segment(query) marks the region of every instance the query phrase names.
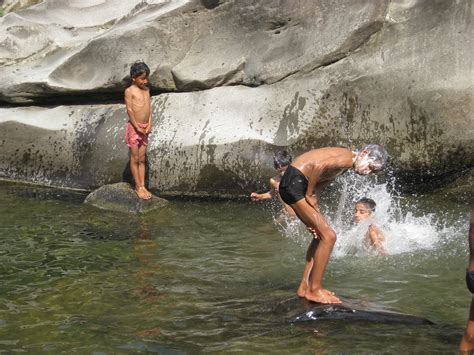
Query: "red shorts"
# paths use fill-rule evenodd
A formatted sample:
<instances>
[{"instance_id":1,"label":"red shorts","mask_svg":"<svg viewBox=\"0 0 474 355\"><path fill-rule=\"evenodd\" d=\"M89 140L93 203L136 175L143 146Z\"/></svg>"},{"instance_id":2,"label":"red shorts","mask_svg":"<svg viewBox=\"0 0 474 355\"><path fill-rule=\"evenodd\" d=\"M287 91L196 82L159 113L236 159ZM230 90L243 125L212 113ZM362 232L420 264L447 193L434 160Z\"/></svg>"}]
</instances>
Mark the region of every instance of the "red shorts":
<instances>
[{"instance_id":1,"label":"red shorts","mask_svg":"<svg viewBox=\"0 0 474 355\"><path fill-rule=\"evenodd\" d=\"M140 146L147 146L148 144L148 135L140 132L137 132L134 127L130 122L127 123L125 134L125 142L129 148ZM148 127L148 123L138 123L139 127L145 129Z\"/></svg>"}]
</instances>

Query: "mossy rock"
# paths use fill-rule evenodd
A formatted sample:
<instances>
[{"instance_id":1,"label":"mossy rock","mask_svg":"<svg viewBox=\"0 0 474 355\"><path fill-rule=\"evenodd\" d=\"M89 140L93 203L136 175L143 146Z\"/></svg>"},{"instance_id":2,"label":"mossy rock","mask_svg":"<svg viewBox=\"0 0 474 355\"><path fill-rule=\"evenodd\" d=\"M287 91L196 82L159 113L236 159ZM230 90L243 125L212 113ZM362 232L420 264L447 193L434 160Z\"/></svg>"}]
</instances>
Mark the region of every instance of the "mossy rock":
<instances>
[{"instance_id":1,"label":"mossy rock","mask_svg":"<svg viewBox=\"0 0 474 355\"><path fill-rule=\"evenodd\" d=\"M143 200L138 197L135 192L129 184L124 182L113 184L105 185L90 193L83 202L101 209L126 213L140 214L145 213L164 207L169 202L152 194L152 199L147 200Z\"/></svg>"}]
</instances>

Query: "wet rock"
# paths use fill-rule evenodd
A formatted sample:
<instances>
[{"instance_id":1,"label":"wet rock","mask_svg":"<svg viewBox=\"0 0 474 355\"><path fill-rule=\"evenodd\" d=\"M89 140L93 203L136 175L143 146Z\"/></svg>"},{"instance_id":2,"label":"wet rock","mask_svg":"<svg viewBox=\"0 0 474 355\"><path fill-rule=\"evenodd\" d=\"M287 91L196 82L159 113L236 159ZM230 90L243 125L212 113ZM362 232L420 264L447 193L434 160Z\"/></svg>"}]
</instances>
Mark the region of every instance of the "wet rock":
<instances>
[{"instance_id":1,"label":"wet rock","mask_svg":"<svg viewBox=\"0 0 474 355\"><path fill-rule=\"evenodd\" d=\"M102 209L127 213L145 213L162 208L167 204L166 200L153 195L151 199L147 200L139 199L131 186L127 183L117 183L115 184L105 185L90 193L85 199L85 203Z\"/></svg>"},{"instance_id":2,"label":"wet rock","mask_svg":"<svg viewBox=\"0 0 474 355\"><path fill-rule=\"evenodd\" d=\"M456 203L465 204L470 210L474 211L474 169L470 169L467 173L463 174L455 179L450 179L450 182L448 183L442 188L436 190L436 194L444 195L448 199Z\"/></svg>"},{"instance_id":3,"label":"wet rock","mask_svg":"<svg viewBox=\"0 0 474 355\"><path fill-rule=\"evenodd\" d=\"M294 297L283 302L278 305L276 311L285 313L289 322L294 323L312 321L322 321L326 320L335 321L341 320L348 321L362 321L382 323L400 323L410 325L431 325L434 323L429 320L421 317L385 310L375 305L363 304L360 302L352 300L343 300L342 304L327 305L307 301L298 297Z\"/></svg>"}]
</instances>

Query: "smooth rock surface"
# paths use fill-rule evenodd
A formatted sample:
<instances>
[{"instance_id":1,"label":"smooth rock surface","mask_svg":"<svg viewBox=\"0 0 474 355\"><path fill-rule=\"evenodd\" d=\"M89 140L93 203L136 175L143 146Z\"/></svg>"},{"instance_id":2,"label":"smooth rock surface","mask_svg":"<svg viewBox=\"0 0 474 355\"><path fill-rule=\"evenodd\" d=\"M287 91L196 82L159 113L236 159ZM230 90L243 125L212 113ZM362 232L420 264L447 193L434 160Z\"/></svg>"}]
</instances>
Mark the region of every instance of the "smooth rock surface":
<instances>
[{"instance_id":1,"label":"smooth rock surface","mask_svg":"<svg viewBox=\"0 0 474 355\"><path fill-rule=\"evenodd\" d=\"M169 91L153 97L154 127L148 151L150 186L165 193L211 195L242 195L265 184L273 172L272 157L276 149L289 148L295 156L309 149L331 145L341 145L353 148L372 142L385 145L392 156L391 167L402 186L413 185L415 189L441 185L474 166L474 101L472 56L472 5L471 1L392 0L372 2L359 0L308 0L299 2L270 0L254 1L189 0L107 1L86 0L62 2L49 1L0 19L0 30L7 35L0 38L0 73L4 79L0 84L0 99L13 105L24 103L50 104L42 107L0 107L0 177L58 186L89 189L121 179L129 155L122 139L127 115L122 104L98 104L109 99L122 100L130 64L137 59L144 59L152 69L151 80L152 90Z\"/></svg>"},{"instance_id":2,"label":"smooth rock surface","mask_svg":"<svg viewBox=\"0 0 474 355\"><path fill-rule=\"evenodd\" d=\"M162 208L168 204L166 200L153 195L151 199L147 200L143 200L138 198L135 192L128 183L117 183L115 184L105 185L90 193L83 202L96 207L102 209L126 213L145 213Z\"/></svg>"}]
</instances>

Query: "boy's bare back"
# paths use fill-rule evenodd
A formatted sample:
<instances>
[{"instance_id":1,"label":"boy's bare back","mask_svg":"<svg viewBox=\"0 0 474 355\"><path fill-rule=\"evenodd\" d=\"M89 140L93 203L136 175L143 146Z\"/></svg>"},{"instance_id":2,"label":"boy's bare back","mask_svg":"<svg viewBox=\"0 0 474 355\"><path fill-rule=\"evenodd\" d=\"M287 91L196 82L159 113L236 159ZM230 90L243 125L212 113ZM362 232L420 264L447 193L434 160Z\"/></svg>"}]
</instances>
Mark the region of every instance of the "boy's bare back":
<instances>
[{"instance_id":1,"label":"boy's bare back","mask_svg":"<svg viewBox=\"0 0 474 355\"><path fill-rule=\"evenodd\" d=\"M352 161L353 153L349 149L338 147L327 147L309 151L297 157L295 161L293 161L292 165L303 173L306 177L310 177L317 169L320 173L317 184L333 180L340 174L352 166Z\"/></svg>"}]
</instances>

